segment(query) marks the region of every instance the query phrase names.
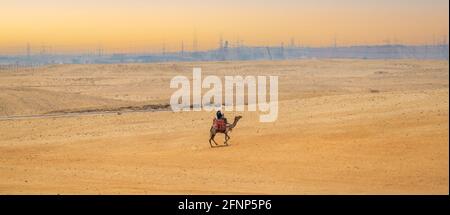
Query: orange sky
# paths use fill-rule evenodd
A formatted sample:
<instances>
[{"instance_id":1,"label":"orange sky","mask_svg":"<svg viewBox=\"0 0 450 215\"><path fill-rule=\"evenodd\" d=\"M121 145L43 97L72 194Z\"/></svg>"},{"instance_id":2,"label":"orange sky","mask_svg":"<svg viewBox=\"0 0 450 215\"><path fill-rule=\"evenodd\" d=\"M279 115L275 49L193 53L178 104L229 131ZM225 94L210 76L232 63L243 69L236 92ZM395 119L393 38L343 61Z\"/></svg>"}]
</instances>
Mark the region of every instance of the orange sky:
<instances>
[{"instance_id":1,"label":"orange sky","mask_svg":"<svg viewBox=\"0 0 450 215\"><path fill-rule=\"evenodd\" d=\"M176 0L168 1L158 0L148 1L130 0L126 1L112 0L99 0L94 2L86 0L71 1L65 0L0 0L0 52L10 49L23 49L28 42L32 47L51 46L55 50L79 50L93 48L100 46L107 50L128 51L160 51L164 43L167 51L179 51L183 39L186 51L192 49L194 31L197 36L199 50L217 47L220 35L233 43L237 40L242 40L245 45L277 45L283 42L287 45L294 37L296 44L315 46L324 46L332 44L335 36L339 45L392 43L419 44L432 43L433 40L448 38L449 0L315 0L249 0L245 1L231 0Z\"/></svg>"}]
</instances>

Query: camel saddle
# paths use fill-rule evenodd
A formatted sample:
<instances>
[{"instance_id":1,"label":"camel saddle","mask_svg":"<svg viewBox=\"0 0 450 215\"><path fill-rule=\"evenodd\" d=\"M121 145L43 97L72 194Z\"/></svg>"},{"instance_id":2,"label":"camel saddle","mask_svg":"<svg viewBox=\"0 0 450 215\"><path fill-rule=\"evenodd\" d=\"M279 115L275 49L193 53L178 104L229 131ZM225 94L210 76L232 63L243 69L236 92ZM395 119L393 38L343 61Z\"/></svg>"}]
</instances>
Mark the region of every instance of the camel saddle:
<instances>
[{"instance_id":1,"label":"camel saddle","mask_svg":"<svg viewBox=\"0 0 450 215\"><path fill-rule=\"evenodd\" d=\"M224 119L214 119L213 122L213 126L215 130L216 128L216 131L220 132L224 132L226 129L226 124Z\"/></svg>"}]
</instances>

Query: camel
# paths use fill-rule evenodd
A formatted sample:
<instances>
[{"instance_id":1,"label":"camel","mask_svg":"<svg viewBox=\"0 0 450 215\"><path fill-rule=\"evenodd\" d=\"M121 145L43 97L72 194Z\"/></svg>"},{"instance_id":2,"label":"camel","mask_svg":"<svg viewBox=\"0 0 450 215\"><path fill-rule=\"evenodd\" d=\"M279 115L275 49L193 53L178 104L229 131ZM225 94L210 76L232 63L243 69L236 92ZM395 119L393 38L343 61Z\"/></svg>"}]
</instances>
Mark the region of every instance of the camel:
<instances>
[{"instance_id":1,"label":"camel","mask_svg":"<svg viewBox=\"0 0 450 215\"><path fill-rule=\"evenodd\" d=\"M211 142L211 141L215 143L216 147L218 145L214 139L215 135L218 133L224 133L225 135L225 141L224 143L227 147L228 145L228 143L227 143L230 138L230 137L228 134L228 132L231 132L233 128L235 128L238 122L242 117L243 116L237 116L234 118L234 122L231 124L228 123L227 122L225 131L215 131L217 130L213 127L215 126L211 126L210 133L210 137L209 142L212 149L213 146Z\"/></svg>"}]
</instances>

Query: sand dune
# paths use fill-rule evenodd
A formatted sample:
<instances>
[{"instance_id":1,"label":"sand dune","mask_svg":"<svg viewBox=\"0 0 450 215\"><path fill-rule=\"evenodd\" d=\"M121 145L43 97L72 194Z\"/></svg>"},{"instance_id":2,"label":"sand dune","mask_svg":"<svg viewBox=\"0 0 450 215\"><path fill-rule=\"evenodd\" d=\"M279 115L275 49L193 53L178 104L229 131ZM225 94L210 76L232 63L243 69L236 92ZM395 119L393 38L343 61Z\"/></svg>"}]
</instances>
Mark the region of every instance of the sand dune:
<instances>
[{"instance_id":1,"label":"sand dune","mask_svg":"<svg viewBox=\"0 0 450 215\"><path fill-rule=\"evenodd\" d=\"M128 103L126 102L117 100L101 98L92 96L82 95L71 93L67 93L57 92L39 89L25 88L0 88L0 116L9 116L32 115L50 113L58 110L77 109L82 109L106 107L125 105Z\"/></svg>"},{"instance_id":2,"label":"sand dune","mask_svg":"<svg viewBox=\"0 0 450 215\"><path fill-rule=\"evenodd\" d=\"M40 71L4 72L0 75L0 116L37 114L45 116L38 118L0 119L0 194L42 194L224 194L234 193L267 194L449 194L449 145L448 126L449 108L448 61L389 60L385 61L350 60L303 60L291 61L214 62L122 65L66 65L44 68ZM190 76L194 66L202 67L204 74L231 75L279 75L280 110L278 120L273 123L258 123L258 112L226 112L228 118L238 115L244 116L231 135L230 146L211 149L207 141L213 113L205 112L189 112L175 113L168 111L146 112L101 113L94 115L75 115L68 117L45 117L48 112L80 108L108 108L147 104L164 104L174 90L169 88L170 78L179 74ZM223 142L223 135L218 135L218 143Z\"/></svg>"}]
</instances>

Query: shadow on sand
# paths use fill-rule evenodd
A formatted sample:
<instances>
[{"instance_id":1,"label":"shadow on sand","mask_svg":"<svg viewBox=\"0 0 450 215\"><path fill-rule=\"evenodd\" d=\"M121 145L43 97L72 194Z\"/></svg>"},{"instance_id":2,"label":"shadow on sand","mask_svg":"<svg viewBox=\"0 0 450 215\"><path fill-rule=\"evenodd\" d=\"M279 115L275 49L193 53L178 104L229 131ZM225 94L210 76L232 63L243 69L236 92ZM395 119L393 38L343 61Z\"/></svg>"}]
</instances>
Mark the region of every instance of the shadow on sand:
<instances>
[{"instance_id":1,"label":"shadow on sand","mask_svg":"<svg viewBox=\"0 0 450 215\"><path fill-rule=\"evenodd\" d=\"M224 147L228 147L232 146L229 144L227 145L217 145L210 147L213 148L218 148Z\"/></svg>"}]
</instances>

